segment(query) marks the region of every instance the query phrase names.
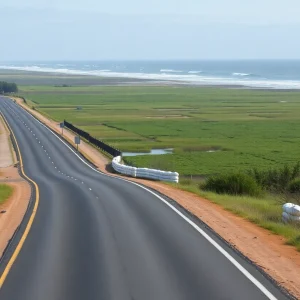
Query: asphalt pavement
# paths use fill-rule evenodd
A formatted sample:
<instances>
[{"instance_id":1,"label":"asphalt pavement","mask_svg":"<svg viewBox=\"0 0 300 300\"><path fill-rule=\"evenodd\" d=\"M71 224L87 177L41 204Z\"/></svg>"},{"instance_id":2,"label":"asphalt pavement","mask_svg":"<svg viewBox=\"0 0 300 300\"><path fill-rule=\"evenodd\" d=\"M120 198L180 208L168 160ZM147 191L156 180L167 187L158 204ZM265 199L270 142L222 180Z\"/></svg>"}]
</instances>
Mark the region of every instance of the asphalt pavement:
<instances>
[{"instance_id":1,"label":"asphalt pavement","mask_svg":"<svg viewBox=\"0 0 300 300\"><path fill-rule=\"evenodd\" d=\"M81 158L52 132L12 101L0 97L0 109L14 132L22 155L25 173L39 185L40 197L39 206L30 232L0 291L0 300L88 300L92 299L142 300L225 299L232 300L289 299L279 289L254 266L230 248L203 225L193 222L187 214L181 213L166 200L140 186L121 179L101 174Z\"/></svg>"}]
</instances>

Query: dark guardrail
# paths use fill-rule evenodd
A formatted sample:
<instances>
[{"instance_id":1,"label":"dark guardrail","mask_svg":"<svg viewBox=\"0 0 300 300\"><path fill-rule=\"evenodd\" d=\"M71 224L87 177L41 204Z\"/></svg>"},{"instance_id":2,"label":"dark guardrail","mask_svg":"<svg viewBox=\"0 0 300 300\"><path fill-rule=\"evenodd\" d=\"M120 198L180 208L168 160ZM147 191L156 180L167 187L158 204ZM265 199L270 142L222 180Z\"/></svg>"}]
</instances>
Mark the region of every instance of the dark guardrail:
<instances>
[{"instance_id":1,"label":"dark guardrail","mask_svg":"<svg viewBox=\"0 0 300 300\"><path fill-rule=\"evenodd\" d=\"M76 127L70 123L65 120L64 121L64 126L68 128L95 146L99 148L103 151L109 154L114 157L119 156L121 155L121 151L120 151L101 141L93 137L88 133Z\"/></svg>"}]
</instances>

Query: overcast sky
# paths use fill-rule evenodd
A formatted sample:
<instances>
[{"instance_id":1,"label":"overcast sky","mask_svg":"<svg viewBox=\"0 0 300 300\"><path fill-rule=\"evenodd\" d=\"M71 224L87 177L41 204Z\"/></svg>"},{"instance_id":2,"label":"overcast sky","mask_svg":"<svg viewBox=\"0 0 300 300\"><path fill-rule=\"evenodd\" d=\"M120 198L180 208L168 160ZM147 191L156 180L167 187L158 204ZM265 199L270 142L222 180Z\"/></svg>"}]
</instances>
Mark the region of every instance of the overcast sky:
<instances>
[{"instance_id":1,"label":"overcast sky","mask_svg":"<svg viewBox=\"0 0 300 300\"><path fill-rule=\"evenodd\" d=\"M207 1L195 0L114 0L110 1L88 0L23 0L0 1L0 18L1 34L0 61L27 60L95 60L118 59L213 59L300 58L300 22L299 18L300 6L300 0L253 0L249 1L237 0L211 0Z\"/></svg>"}]
</instances>

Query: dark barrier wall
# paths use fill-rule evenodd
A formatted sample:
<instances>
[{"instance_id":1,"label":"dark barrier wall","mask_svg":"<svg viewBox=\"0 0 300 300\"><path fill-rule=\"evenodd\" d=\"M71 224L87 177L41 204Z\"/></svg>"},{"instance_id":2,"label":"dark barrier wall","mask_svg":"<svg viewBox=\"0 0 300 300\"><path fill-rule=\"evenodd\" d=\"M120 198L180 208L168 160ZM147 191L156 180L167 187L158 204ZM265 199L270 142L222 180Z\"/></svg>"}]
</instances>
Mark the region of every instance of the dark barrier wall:
<instances>
[{"instance_id":1,"label":"dark barrier wall","mask_svg":"<svg viewBox=\"0 0 300 300\"><path fill-rule=\"evenodd\" d=\"M88 141L92 144L99 148L103 151L113 156L114 157L122 155L120 154L122 153L118 150L93 137L88 133L76 127L70 123L65 120L64 121L64 125L71 130L76 133L80 136Z\"/></svg>"}]
</instances>

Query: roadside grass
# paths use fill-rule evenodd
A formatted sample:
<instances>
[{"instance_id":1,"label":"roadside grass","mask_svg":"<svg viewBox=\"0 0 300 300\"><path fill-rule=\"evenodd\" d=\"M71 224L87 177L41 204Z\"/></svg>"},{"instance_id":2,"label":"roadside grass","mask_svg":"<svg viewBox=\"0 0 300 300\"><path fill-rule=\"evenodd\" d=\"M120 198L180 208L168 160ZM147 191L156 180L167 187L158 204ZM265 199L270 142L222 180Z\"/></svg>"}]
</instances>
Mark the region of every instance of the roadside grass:
<instances>
[{"instance_id":1,"label":"roadside grass","mask_svg":"<svg viewBox=\"0 0 300 300\"><path fill-rule=\"evenodd\" d=\"M0 184L0 205L2 204L12 195L13 189L9 186L5 184Z\"/></svg>"},{"instance_id":2,"label":"roadside grass","mask_svg":"<svg viewBox=\"0 0 300 300\"><path fill-rule=\"evenodd\" d=\"M268 230L277 235L283 236L286 240L286 244L294 246L300 251L300 224L293 223L284 224L281 219L282 209L282 205L285 201L284 196L271 194L266 194L259 197L237 196L222 194L218 194L211 192L204 191L199 188L199 182L188 179L182 181L184 182L174 185L180 189L194 193L219 205L225 209L263 228Z\"/></svg>"}]
</instances>

